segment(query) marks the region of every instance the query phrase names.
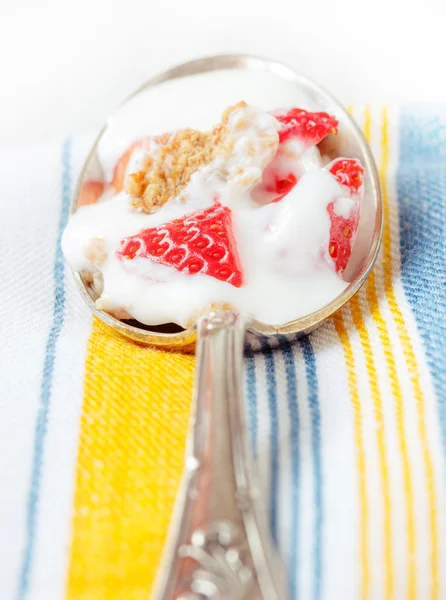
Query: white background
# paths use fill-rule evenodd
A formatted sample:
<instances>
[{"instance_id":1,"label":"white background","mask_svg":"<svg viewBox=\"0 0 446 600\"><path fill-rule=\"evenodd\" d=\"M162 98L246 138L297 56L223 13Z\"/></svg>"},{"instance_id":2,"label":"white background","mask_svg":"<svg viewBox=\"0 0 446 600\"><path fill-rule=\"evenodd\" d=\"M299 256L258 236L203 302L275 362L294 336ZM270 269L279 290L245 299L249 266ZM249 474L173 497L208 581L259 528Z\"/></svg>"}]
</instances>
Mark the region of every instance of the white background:
<instances>
[{"instance_id":1,"label":"white background","mask_svg":"<svg viewBox=\"0 0 446 600\"><path fill-rule=\"evenodd\" d=\"M126 95L155 72L187 59L213 53L238 52L259 54L286 62L318 80L344 102L446 101L446 31L446 0L338 0L271 0L189 0L0 0L0 145L22 144L95 129L101 125L104 116L115 108Z\"/></svg>"}]
</instances>

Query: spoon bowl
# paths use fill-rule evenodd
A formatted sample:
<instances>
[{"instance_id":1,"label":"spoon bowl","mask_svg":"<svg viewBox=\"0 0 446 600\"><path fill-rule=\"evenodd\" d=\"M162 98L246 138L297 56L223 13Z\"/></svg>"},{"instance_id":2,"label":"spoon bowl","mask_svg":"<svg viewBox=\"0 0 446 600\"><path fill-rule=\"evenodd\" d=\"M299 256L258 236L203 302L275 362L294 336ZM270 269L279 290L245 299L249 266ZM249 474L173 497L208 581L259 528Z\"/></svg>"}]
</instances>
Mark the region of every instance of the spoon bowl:
<instances>
[{"instance_id":1,"label":"spoon bowl","mask_svg":"<svg viewBox=\"0 0 446 600\"><path fill-rule=\"evenodd\" d=\"M148 89L170 80L208 72L229 69L267 71L294 83L299 101L310 109L335 114L339 122L339 134L324 140L323 153L333 158L339 156L358 158L365 168L364 194L361 204L359 228L345 277L349 284L343 292L322 308L310 314L292 321L270 325L251 318L246 328L249 334L269 336L310 333L341 308L362 286L374 264L379 250L383 226L382 200L378 175L374 160L363 134L349 114L338 101L313 80L280 63L266 59L242 55L221 55L191 61L172 68L150 79L123 102L122 108L129 110L133 102ZM187 329L151 327L144 326L136 322L121 321L109 314L96 308L94 303L96 296L93 287L75 272L76 282L81 293L94 314L101 320L125 336L140 343L172 349L185 349L193 347L196 340L196 324ZM111 117L102 129L93 146L83 169L72 201L71 212L75 212L80 189L85 180L93 178L99 179L104 178L98 148L119 114L119 110L116 115Z\"/></svg>"},{"instance_id":2,"label":"spoon bowl","mask_svg":"<svg viewBox=\"0 0 446 600\"><path fill-rule=\"evenodd\" d=\"M121 114L131 112L132 103L139 100L146 90L174 79L227 69L265 71L294 84L296 92L296 103L303 108L335 114L339 122L339 134L324 139L323 154L331 158L340 156L358 158L365 167L364 194L361 205L359 228L345 277L349 283L342 293L321 309L289 322L272 325L232 312L219 312L199 317L193 327L182 329L171 325L150 327L131 321L121 321L95 307L95 289L80 275L75 273L78 288L92 311L99 319L132 341L168 349L196 350L197 362L194 395L184 474L154 595L155 600L199 600L218 596L222 600L284 600L287 595L281 569L266 526L246 431L243 394L243 351L245 334L257 336L296 336L310 333L336 312L357 292L368 276L378 253L383 227L382 199L376 167L365 139L347 111L328 93L312 80L277 62L243 55L227 55L206 58L182 64L150 79L127 100L116 116L110 118L94 144L81 175L72 206L72 213L76 210L79 193L84 181L90 179L107 181L98 149Z\"/></svg>"}]
</instances>

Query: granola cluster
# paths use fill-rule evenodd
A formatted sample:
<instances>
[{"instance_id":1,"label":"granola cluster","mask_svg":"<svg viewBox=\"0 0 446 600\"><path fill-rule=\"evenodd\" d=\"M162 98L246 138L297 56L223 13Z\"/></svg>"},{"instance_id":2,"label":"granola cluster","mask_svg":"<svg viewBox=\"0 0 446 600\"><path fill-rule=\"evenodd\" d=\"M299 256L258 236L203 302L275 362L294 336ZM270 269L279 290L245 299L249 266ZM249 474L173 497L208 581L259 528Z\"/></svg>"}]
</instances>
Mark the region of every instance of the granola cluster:
<instances>
[{"instance_id":1,"label":"granola cluster","mask_svg":"<svg viewBox=\"0 0 446 600\"><path fill-rule=\"evenodd\" d=\"M166 134L155 139L160 149L156 154L147 156L140 171L130 174L127 181L126 190L130 195L133 208L147 214L153 212L168 201L173 196L180 196L195 172L200 168L210 163L218 155L229 156L236 140L229 133L228 121L232 113L247 106L245 102L241 102L226 109L222 117L222 121L209 132L202 132L189 128L180 130L173 134ZM239 127L244 125L239 123Z\"/></svg>"}]
</instances>

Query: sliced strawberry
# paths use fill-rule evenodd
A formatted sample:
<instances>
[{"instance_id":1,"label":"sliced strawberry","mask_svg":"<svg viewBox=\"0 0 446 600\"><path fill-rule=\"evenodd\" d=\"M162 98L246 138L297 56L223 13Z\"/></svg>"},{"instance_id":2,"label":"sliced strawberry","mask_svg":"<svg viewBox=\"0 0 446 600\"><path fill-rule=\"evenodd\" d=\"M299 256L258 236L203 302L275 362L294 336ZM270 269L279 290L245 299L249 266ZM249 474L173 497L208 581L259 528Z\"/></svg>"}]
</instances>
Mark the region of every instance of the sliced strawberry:
<instances>
[{"instance_id":1,"label":"sliced strawberry","mask_svg":"<svg viewBox=\"0 0 446 600\"><path fill-rule=\"evenodd\" d=\"M243 277L240 263L232 230L231 210L217 202L214 206L191 214L187 216L153 228L143 230L137 235L124 238L117 253L118 257L131 260L137 257L144 257L158 263L173 267L179 271L191 274L203 273L238 287L243 286Z\"/></svg>"},{"instance_id":2,"label":"sliced strawberry","mask_svg":"<svg viewBox=\"0 0 446 600\"><path fill-rule=\"evenodd\" d=\"M129 147L122 155L119 159L114 169L112 183L116 193L119 193L124 188L125 178L129 162L132 155L135 150L142 147L148 146L149 140L148 136L134 141Z\"/></svg>"},{"instance_id":3,"label":"sliced strawberry","mask_svg":"<svg viewBox=\"0 0 446 600\"><path fill-rule=\"evenodd\" d=\"M100 198L104 191L105 186L103 182L99 181L89 180L83 183L80 190L77 202L77 207L93 204Z\"/></svg>"},{"instance_id":4,"label":"sliced strawberry","mask_svg":"<svg viewBox=\"0 0 446 600\"><path fill-rule=\"evenodd\" d=\"M279 143L284 141L292 137L300 138L307 146L319 144L328 134L337 134L338 121L327 113L323 112L309 112L305 110L297 108L292 108L287 112L273 111L272 113L275 118L283 124L279 132Z\"/></svg>"},{"instance_id":5,"label":"sliced strawberry","mask_svg":"<svg viewBox=\"0 0 446 600\"><path fill-rule=\"evenodd\" d=\"M330 164L327 168L341 184L347 188L351 197L354 201L350 214L347 218L335 213L335 201L330 203L327 208L330 218L331 225L330 230L329 253L334 262L337 273L342 273L345 269L351 255L353 243L355 238L359 222L359 203L361 195L363 183L364 169L359 161L355 159L337 159Z\"/></svg>"},{"instance_id":6,"label":"sliced strawberry","mask_svg":"<svg viewBox=\"0 0 446 600\"><path fill-rule=\"evenodd\" d=\"M299 166L300 155L304 149L317 144L330 133L337 133L338 121L326 113L312 113L296 107L286 112L278 110L271 113L282 125L279 134L279 145L276 155L264 171L262 178L262 183L256 190L255 194L260 197L265 193L273 197L272 202L277 202L287 195L296 184L301 170ZM303 143L304 148L294 148L292 144L293 137ZM295 155L295 168L284 169L284 164L290 166L290 158ZM291 145L286 142L290 141Z\"/></svg>"},{"instance_id":7,"label":"sliced strawberry","mask_svg":"<svg viewBox=\"0 0 446 600\"><path fill-rule=\"evenodd\" d=\"M347 187L352 195L354 195L358 193L363 184L364 169L359 161L355 159L345 159L341 158L334 161L329 165L329 170L341 184Z\"/></svg>"},{"instance_id":8,"label":"sliced strawberry","mask_svg":"<svg viewBox=\"0 0 446 600\"><path fill-rule=\"evenodd\" d=\"M297 182L297 177L292 173L290 173L286 176L276 177L274 182L274 186L272 189L266 188L266 192L273 192L278 195L272 202L277 202L287 195L290 190L295 186Z\"/></svg>"},{"instance_id":9,"label":"sliced strawberry","mask_svg":"<svg viewBox=\"0 0 446 600\"><path fill-rule=\"evenodd\" d=\"M278 202L295 186L298 180L298 174L299 166L297 155L295 160L291 159L288 151L279 145L279 147L273 160L267 165L262 174L262 179L253 191L252 198L262 204L272 202ZM297 169L293 167L297 164Z\"/></svg>"},{"instance_id":10,"label":"sliced strawberry","mask_svg":"<svg viewBox=\"0 0 446 600\"><path fill-rule=\"evenodd\" d=\"M337 273L342 273L345 269L351 255L353 243L356 235L359 221L359 204L354 206L349 217L347 218L336 214L334 209L335 203L333 202L326 207L330 218L331 225L330 230L329 253L334 262Z\"/></svg>"}]
</instances>

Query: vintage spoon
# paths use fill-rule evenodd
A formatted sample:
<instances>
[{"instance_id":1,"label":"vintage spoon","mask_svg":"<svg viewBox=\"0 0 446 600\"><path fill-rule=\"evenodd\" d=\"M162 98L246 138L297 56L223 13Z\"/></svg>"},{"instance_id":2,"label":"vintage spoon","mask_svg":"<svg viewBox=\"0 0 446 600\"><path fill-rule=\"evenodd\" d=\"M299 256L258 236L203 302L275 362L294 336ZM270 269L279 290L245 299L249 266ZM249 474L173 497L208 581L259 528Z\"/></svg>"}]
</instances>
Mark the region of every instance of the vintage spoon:
<instances>
[{"instance_id":1,"label":"vintage spoon","mask_svg":"<svg viewBox=\"0 0 446 600\"><path fill-rule=\"evenodd\" d=\"M146 327L134 322L122 322L96 308L94 289L75 272L79 290L96 316L123 335L137 342L172 349L196 349L197 365L192 413L182 485L178 497L168 541L152 598L159 600L202 600L207 597L222 600L283 600L287 597L286 586L276 554L267 531L247 437L243 397L243 352L245 335L270 336L307 334L315 329L342 307L365 282L378 253L383 227L382 201L377 171L369 148L361 132L341 105L316 83L280 63L244 55L227 55L204 58L179 65L151 79L129 98L125 106L145 90L166 81L190 75L225 69L245 69L267 71L294 83L297 97L304 98L310 109L335 114L339 121L339 135L325 141L324 154L360 158L366 170L364 197L362 203L359 230L346 276L350 285L327 306L311 314L288 323L272 326L232 312L219 312L200 317L194 326L186 330ZM103 128L86 162L73 200L72 213L76 210L78 194L83 180L104 177L97 150L110 124Z\"/></svg>"}]
</instances>

